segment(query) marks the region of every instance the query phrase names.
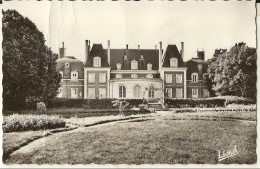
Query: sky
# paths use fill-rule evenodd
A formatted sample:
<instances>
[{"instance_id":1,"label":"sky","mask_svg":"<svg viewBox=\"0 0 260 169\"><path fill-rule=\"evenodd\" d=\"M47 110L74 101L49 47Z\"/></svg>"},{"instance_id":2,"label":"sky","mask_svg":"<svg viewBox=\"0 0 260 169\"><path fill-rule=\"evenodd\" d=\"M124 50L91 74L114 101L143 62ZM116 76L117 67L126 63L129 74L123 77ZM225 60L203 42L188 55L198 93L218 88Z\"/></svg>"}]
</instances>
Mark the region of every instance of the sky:
<instances>
[{"instance_id":1,"label":"sky","mask_svg":"<svg viewBox=\"0 0 260 169\"><path fill-rule=\"evenodd\" d=\"M107 49L107 40L111 41L111 48L125 48L127 43L130 49L137 49L138 45L143 49L154 49L156 44L158 48L161 40L165 50L168 44L176 44L180 51L180 43L184 41L184 62L197 56L197 50L205 50L205 59L210 59L213 55L215 48L225 48L229 49L237 43L242 41L251 47L256 47L256 34L255 17L256 13L254 1L155 1L138 1L140 2L118 1L114 2L110 1L60 1L56 2L48 1L5 1L2 6L3 10L14 9L31 20L45 36L47 46L51 47L56 54L64 41L67 55L74 56L84 62L85 60L85 40L91 40L91 45L94 43L102 43L103 47Z\"/></svg>"}]
</instances>

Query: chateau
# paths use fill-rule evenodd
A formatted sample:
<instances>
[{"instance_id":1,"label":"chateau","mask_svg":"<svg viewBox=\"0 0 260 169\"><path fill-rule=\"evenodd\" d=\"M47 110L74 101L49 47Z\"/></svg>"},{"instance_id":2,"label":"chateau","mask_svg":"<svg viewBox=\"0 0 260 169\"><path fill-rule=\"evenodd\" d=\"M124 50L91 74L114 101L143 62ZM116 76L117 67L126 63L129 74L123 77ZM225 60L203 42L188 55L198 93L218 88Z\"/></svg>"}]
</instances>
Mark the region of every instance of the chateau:
<instances>
[{"instance_id":1,"label":"chateau","mask_svg":"<svg viewBox=\"0 0 260 169\"><path fill-rule=\"evenodd\" d=\"M186 62L183 61L184 55L184 44L182 41L180 52L176 45L169 44L164 51L162 48L162 42L159 43L159 47L158 50L156 45L154 49L141 49L139 44L136 49L129 49L127 44L125 49L111 49L109 40L107 44L107 48L103 48L102 44L94 44L90 47L90 41L86 40L85 49L85 56L86 62L84 63L72 56L65 56L64 42L60 50L59 59L57 59L57 69L62 75L61 87L59 89L59 93L57 97L68 98L86 98L90 99L99 98L115 98L138 99L145 99L149 102L159 101L163 98L204 98L209 97L209 92L205 80L207 78L206 71L208 66L208 62L205 59L204 51L197 51L197 58L193 58Z\"/></svg>"}]
</instances>

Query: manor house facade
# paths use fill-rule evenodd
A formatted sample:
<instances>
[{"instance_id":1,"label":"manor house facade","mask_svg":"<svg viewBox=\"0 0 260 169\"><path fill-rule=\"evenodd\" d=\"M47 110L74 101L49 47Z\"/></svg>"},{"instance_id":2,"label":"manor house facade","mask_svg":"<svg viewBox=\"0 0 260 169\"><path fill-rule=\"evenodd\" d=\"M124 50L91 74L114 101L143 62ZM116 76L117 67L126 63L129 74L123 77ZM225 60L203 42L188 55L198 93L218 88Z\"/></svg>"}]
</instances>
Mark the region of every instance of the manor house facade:
<instances>
[{"instance_id":1,"label":"manor house facade","mask_svg":"<svg viewBox=\"0 0 260 169\"><path fill-rule=\"evenodd\" d=\"M90 47L90 41L86 40L85 47L85 56L86 62L84 63L72 56L65 56L64 42L60 50L59 59L57 59L57 69L62 76L61 86L57 97L68 98L86 98L90 99L99 98L115 98L138 99L145 99L149 101L158 101L164 98L204 98L209 97L209 91L205 81L207 77L206 72L208 66L208 62L205 59L204 51L197 51L197 58L193 58L186 62L183 61L184 55L184 44L182 41L180 52L176 45L169 44L164 51L162 48L162 42L159 43L159 49L156 45L154 49L141 49L139 44L136 49L129 49L127 44L125 49L111 49L109 40L106 49L103 48L102 44L94 44Z\"/></svg>"}]
</instances>

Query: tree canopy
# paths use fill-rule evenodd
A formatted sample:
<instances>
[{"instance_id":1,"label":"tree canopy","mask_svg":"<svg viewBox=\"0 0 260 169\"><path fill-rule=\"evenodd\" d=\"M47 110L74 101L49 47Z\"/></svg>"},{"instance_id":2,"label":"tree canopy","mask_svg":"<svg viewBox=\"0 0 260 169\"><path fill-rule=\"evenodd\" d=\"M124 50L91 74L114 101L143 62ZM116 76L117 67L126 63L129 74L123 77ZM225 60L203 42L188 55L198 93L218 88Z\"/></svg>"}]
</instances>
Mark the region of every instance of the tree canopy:
<instances>
[{"instance_id":1,"label":"tree canopy","mask_svg":"<svg viewBox=\"0 0 260 169\"><path fill-rule=\"evenodd\" d=\"M3 43L2 41L3 55L3 64L2 68L3 72L3 103L4 109L15 109L24 107L25 102L35 102L40 100L46 102L50 98L57 96L57 91L60 85L60 80L61 78L59 74L56 70L56 64L57 54L54 54L45 44L44 36L32 21L25 17L24 17L14 10L8 10L6 11L2 11L3 15L2 21Z\"/></svg>"},{"instance_id":2,"label":"tree canopy","mask_svg":"<svg viewBox=\"0 0 260 169\"><path fill-rule=\"evenodd\" d=\"M225 50L222 52L217 52L213 57L210 62L211 62L208 68L209 77L212 82L212 88L216 93L218 95L232 95L245 97L255 99L256 97L256 57L257 57L256 53L256 49L246 46L246 44L242 42L234 45L229 51Z\"/></svg>"}]
</instances>

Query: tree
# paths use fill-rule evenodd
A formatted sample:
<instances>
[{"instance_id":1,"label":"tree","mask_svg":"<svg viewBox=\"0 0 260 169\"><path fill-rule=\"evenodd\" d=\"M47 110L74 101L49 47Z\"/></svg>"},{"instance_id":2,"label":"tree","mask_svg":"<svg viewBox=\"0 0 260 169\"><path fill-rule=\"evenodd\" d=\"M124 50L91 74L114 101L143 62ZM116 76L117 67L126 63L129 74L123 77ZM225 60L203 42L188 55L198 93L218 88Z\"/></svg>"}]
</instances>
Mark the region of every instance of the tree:
<instances>
[{"instance_id":1,"label":"tree","mask_svg":"<svg viewBox=\"0 0 260 169\"><path fill-rule=\"evenodd\" d=\"M245 97L255 99L256 97L256 49L246 46L246 44L242 42L235 45L228 51L221 52L214 55L210 62L211 62L208 68L209 77L212 82L212 88L216 93L218 95L232 95Z\"/></svg>"},{"instance_id":2,"label":"tree","mask_svg":"<svg viewBox=\"0 0 260 169\"><path fill-rule=\"evenodd\" d=\"M45 44L45 40L43 34L39 31L34 23L14 10L9 10L5 11L2 11L3 15L2 21L3 43L2 41L3 55L3 64L2 68L3 72L3 103L4 109L12 109L23 108L26 102L35 102L39 100L46 102L46 100L55 96L59 87L60 80L61 78L59 74L56 70L56 61L57 55L52 52Z\"/></svg>"}]
</instances>

